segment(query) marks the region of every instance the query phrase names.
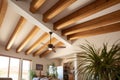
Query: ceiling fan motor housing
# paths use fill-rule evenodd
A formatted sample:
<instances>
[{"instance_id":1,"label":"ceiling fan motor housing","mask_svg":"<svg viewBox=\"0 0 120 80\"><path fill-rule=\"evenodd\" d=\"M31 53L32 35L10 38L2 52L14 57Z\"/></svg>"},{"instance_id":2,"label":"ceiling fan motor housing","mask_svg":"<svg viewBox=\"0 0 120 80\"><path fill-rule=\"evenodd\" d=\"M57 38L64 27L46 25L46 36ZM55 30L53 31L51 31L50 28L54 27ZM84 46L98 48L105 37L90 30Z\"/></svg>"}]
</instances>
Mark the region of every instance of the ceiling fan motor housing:
<instances>
[{"instance_id":1,"label":"ceiling fan motor housing","mask_svg":"<svg viewBox=\"0 0 120 80\"><path fill-rule=\"evenodd\" d=\"M48 48L53 48L54 47L53 44L48 44Z\"/></svg>"},{"instance_id":2,"label":"ceiling fan motor housing","mask_svg":"<svg viewBox=\"0 0 120 80\"><path fill-rule=\"evenodd\" d=\"M49 32L50 35L52 35L52 32Z\"/></svg>"}]
</instances>

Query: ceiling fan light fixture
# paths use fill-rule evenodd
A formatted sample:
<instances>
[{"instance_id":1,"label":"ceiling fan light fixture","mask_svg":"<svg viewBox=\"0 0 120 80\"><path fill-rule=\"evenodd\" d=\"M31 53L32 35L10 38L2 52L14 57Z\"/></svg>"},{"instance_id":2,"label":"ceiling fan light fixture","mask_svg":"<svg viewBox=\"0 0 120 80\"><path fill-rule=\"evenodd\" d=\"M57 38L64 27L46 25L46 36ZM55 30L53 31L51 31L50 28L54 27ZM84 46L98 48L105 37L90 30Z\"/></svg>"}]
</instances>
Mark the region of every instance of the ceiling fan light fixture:
<instances>
[{"instance_id":1,"label":"ceiling fan light fixture","mask_svg":"<svg viewBox=\"0 0 120 80\"><path fill-rule=\"evenodd\" d=\"M49 32L50 36L50 42L47 47L48 47L48 50L55 52L56 52L55 49L56 48L66 48L64 47L60 47L62 46L55 47L51 42L51 38L52 32Z\"/></svg>"},{"instance_id":2,"label":"ceiling fan light fixture","mask_svg":"<svg viewBox=\"0 0 120 80\"><path fill-rule=\"evenodd\" d=\"M48 50L52 50L52 48L55 47L51 44L48 44Z\"/></svg>"},{"instance_id":3,"label":"ceiling fan light fixture","mask_svg":"<svg viewBox=\"0 0 120 80\"><path fill-rule=\"evenodd\" d=\"M52 48L48 48L48 50L52 51Z\"/></svg>"}]
</instances>

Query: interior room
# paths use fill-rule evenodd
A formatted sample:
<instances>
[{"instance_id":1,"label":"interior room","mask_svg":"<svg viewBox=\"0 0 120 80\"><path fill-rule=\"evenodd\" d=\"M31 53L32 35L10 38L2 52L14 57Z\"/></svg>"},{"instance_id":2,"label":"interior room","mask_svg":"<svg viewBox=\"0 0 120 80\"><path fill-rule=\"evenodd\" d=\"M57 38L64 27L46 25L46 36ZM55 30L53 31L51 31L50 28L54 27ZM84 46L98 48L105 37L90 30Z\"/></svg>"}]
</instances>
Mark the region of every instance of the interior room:
<instances>
[{"instance_id":1,"label":"interior room","mask_svg":"<svg viewBox=\"0 0 120 80\"><path fill-rule=\"evenodd\" d=\"M95 80L120 80L120 0L0 0L0 80ZM116 60L113 63L112 60ZM107 65L105 66L99 66L101 65ZM111 61L111 62L106 61L108 60ZM90 73L89 75L86 73Z\"/></svg>"}]
</instances>

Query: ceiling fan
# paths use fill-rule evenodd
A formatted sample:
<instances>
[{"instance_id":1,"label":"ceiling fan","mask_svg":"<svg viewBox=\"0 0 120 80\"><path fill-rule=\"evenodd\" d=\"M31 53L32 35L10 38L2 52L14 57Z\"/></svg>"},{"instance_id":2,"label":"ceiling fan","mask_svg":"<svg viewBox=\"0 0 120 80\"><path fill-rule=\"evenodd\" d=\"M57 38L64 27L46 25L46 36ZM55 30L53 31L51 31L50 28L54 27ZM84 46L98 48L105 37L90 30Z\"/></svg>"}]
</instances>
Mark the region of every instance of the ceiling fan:
<instances>
[{"instance_id":1,"label":"ceiling fan","mask_svg":"<svg viewBox=\"0 0 120 80\"><path fill-rule=\"evenodd\" d=\"M48 45L48 50L50 50L54 52L56 52L55 48L67 48L64 46L54 46L51 42L51 37L53 32L49 32L50 38L50 43Z\"/></svg>"}]
</instances>

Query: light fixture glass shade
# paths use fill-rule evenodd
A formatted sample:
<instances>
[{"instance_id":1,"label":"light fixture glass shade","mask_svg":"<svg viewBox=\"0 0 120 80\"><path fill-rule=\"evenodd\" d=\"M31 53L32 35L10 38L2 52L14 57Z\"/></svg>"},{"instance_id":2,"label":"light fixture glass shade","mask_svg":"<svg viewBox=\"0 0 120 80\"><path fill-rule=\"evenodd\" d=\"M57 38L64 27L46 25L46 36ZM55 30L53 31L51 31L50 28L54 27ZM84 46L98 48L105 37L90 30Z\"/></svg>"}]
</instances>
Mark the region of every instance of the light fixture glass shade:
<instances>
[{"instance_id":1,"label":"light fixture glass shade","mask_svg":"<svg viewBox=\"0 0 120 80\"><path fill-rule=\"evenodd\" d=\"M48 50L52 50L52 48L48 48Z\"/></svg>"}]
</instances>

